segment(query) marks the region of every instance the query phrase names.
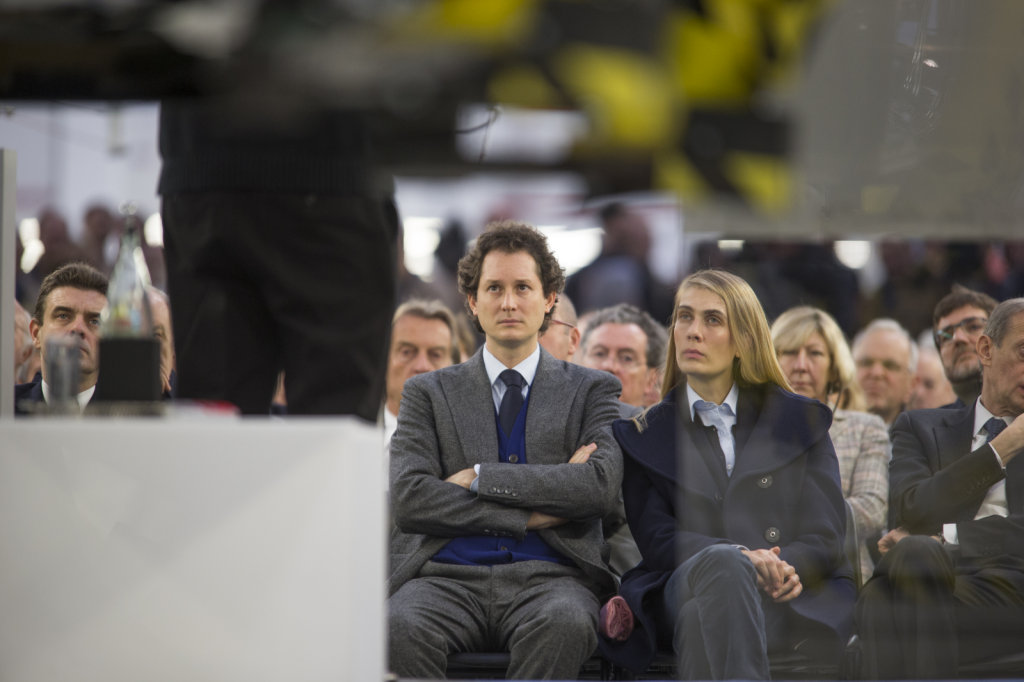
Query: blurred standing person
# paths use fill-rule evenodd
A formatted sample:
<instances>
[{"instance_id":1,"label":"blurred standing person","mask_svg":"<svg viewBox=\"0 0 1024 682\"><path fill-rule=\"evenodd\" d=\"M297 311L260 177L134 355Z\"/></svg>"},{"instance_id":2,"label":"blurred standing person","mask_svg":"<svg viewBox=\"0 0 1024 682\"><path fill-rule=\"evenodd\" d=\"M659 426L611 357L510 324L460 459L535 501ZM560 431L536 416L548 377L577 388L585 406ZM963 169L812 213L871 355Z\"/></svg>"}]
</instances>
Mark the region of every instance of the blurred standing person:
<instances>
[{"instance_id":1,"label":"blurred standing person","mask_svg":"<svg viewBox=\"0 0 1024 682\"><path fill-rule=\"evenodd\" d=\"M122 226L108 206L100 203L96 203L89 206L84 213L83 222L83 231L80 242L88 262L94 267L109 276L117 256Z\"/></svg>"},{"instance_id":2,"label":"blurred standing person","mask_svg":"<svg viewBox=\"0 0 1024 682\"><path fill-rule=\"evenodd\" d=\"M284 371L289 414L352 414L376 422L383 396L388 336L396 294L395 243L398 221L391 178L378 171L371 146L369 125L363 113L264 95L250 87L223 100L212 97L161 102L159 145L163 161L160 179L169 294L173 302L179 398L225 400L235 404L243 414L268 414L279 371ZM239 51L239 60L257 64L268 57L265 42L275 40L281 25L314 31L318 2L284 3L266 0L260 4L252 33Z\"/></svg>"},{"instance_id":3,"label":"blurred standing person","mask_svg":"<svg viewBox=\"0 0 1024 682\"><path fill-rule=\"evenodd\" d=\"M918 350L916 344L905 329L896 320L881 318L873 321L857 334L851 347L856 368L856 382L865 396L867 411L879 415L888 427L895 419L906 407L915 387Z\"/></svg>"},{"instance_id":4,"label":"blurred standing person","mask_svg":"<svg viewBox=\"0 0 1024 682\"><path fill-rule=\"evenodd\" d=\"M601 253L597 258L568 278L565 291L573 300L580 314L622 303L628 303L647 311L659 320L667 319L671 312L671 292L653 276L646 261L651 241L649 228L641 215L618 202L612 202L600 210L600 218L603 230Z\"/></svg>"},{"instance_id":5,"label":"blurred standing person","mask_svg":"<svg viewBox=\"0 0 1024 682\"><path fill-rule=\"evenodd\" d=\"M823 310L801 305L784 312L772 325L772 341L781 367L795 393L818 400L833 409L833 420L829 432L838 458L843 495L852 508L855 525L861 545L859 551L862 575L866 581L875 566L865 541L878 537L886 522L888 494L888 466L891 448L886 426L878 416L863 411L863 400L854 379L855 370L852 356L838 323Z\"/></svg>"}]
</instances>

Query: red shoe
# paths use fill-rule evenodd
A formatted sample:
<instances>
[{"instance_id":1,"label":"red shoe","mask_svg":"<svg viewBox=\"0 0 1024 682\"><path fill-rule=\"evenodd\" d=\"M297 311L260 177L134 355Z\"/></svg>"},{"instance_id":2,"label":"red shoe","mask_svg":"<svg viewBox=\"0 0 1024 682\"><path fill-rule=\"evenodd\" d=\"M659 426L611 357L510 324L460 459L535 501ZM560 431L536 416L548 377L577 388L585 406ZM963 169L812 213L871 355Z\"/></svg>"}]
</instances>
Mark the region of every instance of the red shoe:
<instances>
[{"instance_id":1,"label":"red shoe","mask_svg":"<svg viewBox=\"0 0 1024 682\"><path fill-rule=\"evenodd\" d=\"M601 634L607 638L616 641L626 641L634 629L634 617L630 608L625 600L620 596L614 596L601 608L599 616L599 629Z\"/></svg>"}]
</instances>

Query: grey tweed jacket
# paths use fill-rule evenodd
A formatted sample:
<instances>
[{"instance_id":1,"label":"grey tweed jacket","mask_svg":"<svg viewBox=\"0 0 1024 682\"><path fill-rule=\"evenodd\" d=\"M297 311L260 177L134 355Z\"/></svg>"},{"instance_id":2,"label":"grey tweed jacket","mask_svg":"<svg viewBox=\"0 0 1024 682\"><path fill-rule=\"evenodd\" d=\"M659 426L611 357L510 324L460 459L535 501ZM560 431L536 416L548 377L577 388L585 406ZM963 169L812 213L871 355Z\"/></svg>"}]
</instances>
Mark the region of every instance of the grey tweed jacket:
<instances>
[{"instance_id":1,"label":"grey tweed jacket","mask_svg":"<svg viewBox=\"0 0 1024 682\"><path fill-rule=\"evenodd\" d=\"M526 426L526 464L500 463L494 404L481 350L464 363L410 378L405 383L397 427L391 442L390 476L393 524L388 595L416 576L424 564L452 538L470 535L524 537L529 516L535 510L570 520L567 524L539 531L543 540L570 559L605 593L614 593L616 581L602 559L603 547L601 517L617 504L622 478L622 454L610 431L610 423L618 417L620 384L614 376L557 360L542 348L538 368L530 390ZM444 481L449 475L480 463L478 494ZM598 446L586 464L571 464L567 461L580 446L593 442Z\"/></svg>"}]
</instances>

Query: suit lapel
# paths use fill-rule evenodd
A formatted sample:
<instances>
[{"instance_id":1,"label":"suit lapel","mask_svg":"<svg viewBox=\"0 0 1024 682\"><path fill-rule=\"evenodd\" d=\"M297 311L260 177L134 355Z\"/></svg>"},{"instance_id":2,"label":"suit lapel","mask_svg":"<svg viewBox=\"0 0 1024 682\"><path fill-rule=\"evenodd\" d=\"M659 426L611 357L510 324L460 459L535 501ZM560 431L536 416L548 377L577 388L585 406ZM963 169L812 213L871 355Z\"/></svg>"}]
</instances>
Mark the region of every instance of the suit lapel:
<instances>
[{"instance_id":1,"label":"suit lapel","mask_svg":"<svg viewBox=\"0 0 1024 682\"><path fill-rule=\"evenodd\" d=\"M563 363L541 348L539 364L529 392L526 428L526 449L527 461L533 463L564 463L575 449L578 432L567 426L563 418L575 397L579 381L573 382L563 368Z\"/></svg>"},{"instance_id":2,"label":"suit lapel","mask_svg":"<svg viewBox=\"0 0 1024 682\"><path fill-rule=\"evenodd\" d=\"M473 453L484 453L478 461L499 462L499 451L497 437L496 414L491 387L483 361L482 351L478 350L476 354L452 372L441 374L441 385L464 452L470 465L477 463ZM445 443L440 446L445 450Z\"/></svg>"},{"instance_id":3,"label":"suit lapel","mask_svg":"<svg viewBox=\"0 0 1024 682\"><path fill-rule=\"evenodd\" d=\"M729 481L721 448L712 446L711 439L714 435L700 422L691 418L685 385L681 385L676 391L677 402L672 407L678 407L677 458L684 469L678 479L679 485L688 492L709 496L714 492L723 492Z\"/></svg>"},{"instance_id":4,"label":"suit lapel","mask_svg":"<svg viewBox=\"0 0 1024 682\"><path fill-rule=\"evenodd\" d=\"M949 414L944 416L943 420L933 428L934 446L939 458L935 471L939 471L971 451L974 435L973 430L975 405L959 410L949 410Z\"/></svg>"}]
</instances>

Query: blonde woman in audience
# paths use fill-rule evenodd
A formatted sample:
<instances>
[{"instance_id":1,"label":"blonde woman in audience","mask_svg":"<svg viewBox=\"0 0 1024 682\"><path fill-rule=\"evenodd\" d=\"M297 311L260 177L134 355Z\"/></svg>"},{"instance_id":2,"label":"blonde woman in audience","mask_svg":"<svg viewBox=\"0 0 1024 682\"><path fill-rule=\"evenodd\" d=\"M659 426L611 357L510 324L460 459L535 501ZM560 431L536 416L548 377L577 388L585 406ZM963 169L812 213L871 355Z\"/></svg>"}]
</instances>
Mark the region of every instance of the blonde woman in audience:
<instances>
[{"instance_id":1,"label":"blonde woman in audience","mask_svg":"<svg viewBox=\"0 0 1024 682\"><path fill-rule=\"evenodd\" d=\"M872 575L873 563L864 541L876 537L886 522L888 491L888 464L891 448L886 427L880 417L863 411L864 402L854 378L855 368L850 350L838 325L828 313L808 305L789 309L779 316L772 327L772 339L780 364L794 392L821 401L834 410L833 421L829 431L838 457L844 497L852 506L856 530L861 541L860 558L862 575L865 580Z\"/></svg>"},{"instance_id":2,"label":"blonde woman in audience","mask_svg":"<svg viewBox=\"0 0 1024 682\"><path fill-rule=\"evenodd\" d=\"M769 679L768 655L796 650L818 660L835 662L850 630L856 589L843 550L845 512L836 457L827 431L832 417L826 406L790 392L772 348L768 323L757 297L745 281L724 271L704 270L685 278L676 295L662 391L663 400L636 418L613 422L613 432L622 449L624 465L623 491L628 521L644 560L623 576L619 593L601 611L602 652L619 665L642 672L657 651L671 648L679 657L679 676L684 679Z\"/></svg>"}]
</instances>

